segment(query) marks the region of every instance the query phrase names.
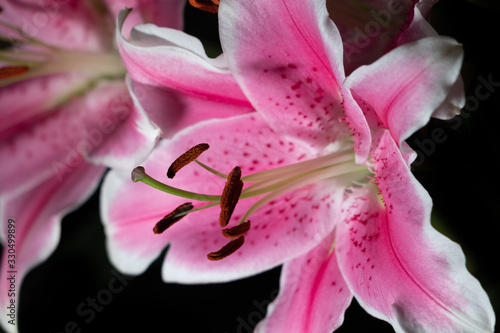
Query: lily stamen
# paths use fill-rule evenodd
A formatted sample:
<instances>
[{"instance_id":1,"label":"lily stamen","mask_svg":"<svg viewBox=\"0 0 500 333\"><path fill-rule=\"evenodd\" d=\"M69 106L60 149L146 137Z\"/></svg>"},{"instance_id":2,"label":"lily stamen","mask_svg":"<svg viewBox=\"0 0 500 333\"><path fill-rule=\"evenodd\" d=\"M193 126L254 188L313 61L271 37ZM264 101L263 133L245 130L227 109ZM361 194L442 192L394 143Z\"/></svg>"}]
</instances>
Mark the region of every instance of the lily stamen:
<instances>
[{"instance_id":1,"label":"lily stamen","mask_svg":"<svg viewBox=\"0 0 500 333\"><path fill-rule=\"evenodd\" d=\"M250 220L235 226L231 228L227 228L222 230L222 233L224 237L233 239L243 235L247 232L249 231L251 225L250 224Z\"/></svg>"},{"instance_id":2,"label":"lily stamen","mask_svg":"<svg viewBox=\"0 0 500 333\"><path fill-rule=\"evenodd\" d=\"M337 152L329 154L309 160L303 161L296 163L259 172L258 172L242 177L242 181L247 182L255 182L260 180L263 178L274 178L278 175L282 175L287 172L295 173L301 170L311 169L314 168L318 168L324 165L325 166L332 165L344 162L353 160L352 149L344 149Z\"/></svg>"},{"instance_id":3,"label":"lily stamen","mask_svg":"<svg viewBox=\"0 0 500 333\"><path fill-rule=\"evenodd\" d=\"M231 172L228 177L221 198L220 203L221 211L219 219L219 223L221 227L227 226L238 201L240 197L243 187L243 183L241 180L241 170L237 165Z\"/></svg>"},{"instance_id":4,"label":"lily stamen","mask_svg":"<svg viewBox=\"0 0 500 333\"><path fill-rule=\"evenodd\" d=\"M270 175L251 185L244 189L242 196L244 199L250 192L254 196L267 193L271 191L275 188L279 188L283 185L289 184L295 180L300 179L313 173L317 174L319 172L323 171L327 172L330 177L336 177L346 173L352 173L358 166L362 171L366 170L366 167L360 167L355 164L354 161L350 160L336 164L322 166L312 169L299 169L305 171L301 172L295 172L285 171L279 174ZM322 174L320 179L323 179Z\"/></svg>"},{"instance_id":5,"label":"lily stamen","mask_svg":"<svg viewBox=\"0 0 500 333\"><path fill-rule=\"evenodd\" d=\"M356 165L353 149L344 149L316 158L268 170L258 172L242 177L240 167L235 167L228 176L188 156L181 155L181 164L183 168L185 161L194 161L203 168L213 174L226 179L225 185L221 195L210 195L182 190L162 183L149 176L142 167L137 167L132 173L132 180L140 181L152 187L177 196L199 201L204 201L209 204L194 209L190 208L185 211L176 210L166 217L167 222L174 221L168 227L189 213L211 207L219 204L221 209L219 217L219 223L221 227L226 227L229 223L233 212L239 200L256 197L260 197L243 215L239 220L236 226L222 230L223 236L233 240L219 251L209 254L209 260L219 260L226 257L238 249L243 243L242 237L249 231L250 227L249 217L259 209L273 200L289 192L319 181L335 180L348 186L354 184L357 180L366 178L370 171L365 165ZM187 155L192 155L192 149L198 156L205 150L199 150L198 145L188 151ZM244 188L244 182L251 184Z\"/></svg>"},{"instance_id":6,"label":"lily stamen","mask_svg":"<svg viewBox=\"0 0 500 333\"><path fill-rule=\"evenodd\" d=\"M216 170L211 168L208 166L197 160L193 161L211 173L224 179L227 179L228 177L228 175L220 172Z\"/></svg>"},{"instance_id":7,"label":"lily stamen","mask_svg":"<svg viewBox=\"0 0 500 333\"><path fill-rule=\"evenodd\" d=\"M244 236L240 236L240 237L230 241L229 243L224 246L218 251L209 253L207 256L208 259L212 261L217 261L225 258L232 254L240 248L243 244L245 239Z\"/></svg>"},{"instance_id":8,"label":"lily stamen","mask_svg":"<svg viewBox=\"0 0 500 333\"><path fill-rule=\"evenodd\" d=\"M181 215L179 214L190 212L193 208L192 203L188 202L178 206L175 210L168 214L164 217L157 223L153 229L154 234L160 234L162 233L174 224L183 218L186 214Z\"/></svg>"},{"instance_id":9,"label":"lily stamen","mask_svg":"<svg viewBox=\"0 0 500 333\"><path fill-rule=\"evenodd\" d=\"M209 148L209 145L205 143L201 143L193 147L186 152L180 156L172 163L167 172L167 178L173 178L178 171L182 168L195 160L205 151Z\"/></svg>"}]
</instances>

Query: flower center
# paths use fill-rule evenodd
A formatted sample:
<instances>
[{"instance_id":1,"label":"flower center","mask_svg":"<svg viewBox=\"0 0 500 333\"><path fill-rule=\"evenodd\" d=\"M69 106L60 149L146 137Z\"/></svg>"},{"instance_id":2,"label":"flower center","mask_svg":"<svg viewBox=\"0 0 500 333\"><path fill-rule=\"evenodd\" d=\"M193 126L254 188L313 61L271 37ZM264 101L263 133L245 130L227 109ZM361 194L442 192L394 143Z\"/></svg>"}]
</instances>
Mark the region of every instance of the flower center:
<instances>
[{"instance_id":1,"label":"flower center","mask_svg":"<svg viewBox=\"0 0 500 333\"><path fill-rule=\"evenodd\" d=\"M8 47L0 49L0 61L9 65L0 68L0 88L30 79L54 74L77 73L82 76L78 84L54 97L46 108L54 107L64 102L72 96L81 93L95 85L99 80L121 78L125 77L126 71L117 51L99 52L88 52L81 50L74 50L53 46L28 35L21 29L0 20L0 25L16 36L15 38L0 35L0 40L6 40Z\"/></svg>"},{"instance_id":2,"label":"flower center","mask_svg":"<svg viewBox=\"0 0 500 333\"><path fill-rule=\"evenodd\" d=\"M149 176L143 167L136 167L132 173L132 179L135 183L139 181L159 190L177 196L193 200L206 202L206 204L196 208L189 202L180 206L157 223L153 230L156 234L162 232L188 214L218 205L222 208L218 221L221 227L226 227L238 201L256 197L260 197L246 212L239 220L236 226L222 230L223 236L231 239L230 243L219 251L210 253L207 259L214 260L220 260L231 254L244 244L244 235L250 228L249 217L259 209L282 195L310 184L335 179L349 186L365 177L370 173L366 165L356 165L354 151L350 148L344 148L319 157L289 165L241 176L241 170L237 165L229 175L217 171L195 159L186 157L186 155L197 157L208 148L208 144L201 144L194 147L177 159L172 165L176 165L176 172L192 160L207 171L227 180L222 195L215 195L192 192L176 188L163 183ZM180 165L178 161L184 161Z\"/></svg>"}]
</instances>

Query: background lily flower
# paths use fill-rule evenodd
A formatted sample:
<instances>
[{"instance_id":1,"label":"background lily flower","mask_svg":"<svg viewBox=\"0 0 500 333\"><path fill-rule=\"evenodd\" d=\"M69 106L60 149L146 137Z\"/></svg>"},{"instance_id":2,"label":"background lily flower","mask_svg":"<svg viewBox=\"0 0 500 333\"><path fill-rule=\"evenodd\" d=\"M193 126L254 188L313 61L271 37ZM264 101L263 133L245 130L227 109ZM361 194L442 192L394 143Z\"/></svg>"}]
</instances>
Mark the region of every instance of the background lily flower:
<instances>
[{"instance_id":1,"label":"background lily flower","mask_svg":"<svg viewBox=\"0 0 500 333\"><path fill-rule=\"evenodd\" d=\"M206 142L212 147L202 162L225 174L236 165L241 167L244 182L253 183L243 190L234 214L234 223L252 219L252 225L241 248L215 265L206 259L206 254L225 245L217 224L217 206L191 213L158 237L145 222L158 220L188 199L198 208L203 195L183 194L183 198L166 196L160 192L131 183L127 173L114 171L106 178L102 194L103 214L111 260L122 271L132 275L142 273L167 244L171 243L163 267L163 280L186 283L221 282L252 275L286 262L281 293L262 327L271 331L292 330L303 331L331 330L341 325L344 311L354 293L369 313L391 323L395 329L491 331L495 317L487 296L477 281L466 269L460 248L430 227L430 199L409 172L408 164L412 159L411 150L403 141L427 121L447 100L458 79L461 57L460 47L452 40L433 37L402 45L368 66L357 69L344 81L341 39L321 0L307 4L291 2L258 2L244 3L225 0L219 6L221 42L229 69L258 113L202 122L161 143L143 166L158 180L174 159L197 143ZM210 196L206 201L218 203L221 186L218 177L200 169L186 167L168 184ZM295 277L309 261L300 255L324 260L303 279ZM151 30L141 37L165 45L173 42L160 41L169 34L159 30ZM355 184L372 175L378 183L357 190ZM300 294L301 287L327 295L314 304L316 292ZM329 243L320 250L314 249L328 234ZM354 149L345 149L343 143L349 143L350 133L354 139ZM396 282L387 284L383 277L392 274ZM304 308L303 320L293 321ZM296 300L297 308L290 309L291 299ZM367 273L380 265L380 272ZM413 244L408 235L418 235ZM327 307L329 298L337 307ZM378 189L384 202L379 202ZM418 261L412 253L419 252ZM410 241L409 248L401 246Z\"/></svg>"},{"instance_id":2,"label":"background lily flower","mask_svg":"<svg viewBox=\"0 0 500 333\"><path fill-rule=\"evenodd\" d=\"M3 1L0 5L0 37L3 44L0 51L0 157L2 164L0 199L1 230L0 236L3 246L1 290L0 297L0 321L4 329L10 332L17 331L19 316L19 298L22 282L28 271L48 258L59 242L61 220L64 215L80 206L96 189L107 167L128 169L145 158L159 137L159 129L151 123L140 106L136 106L128 91L125 81L126 70L113 43L114 24L117 13L127 5L136 8L130 18L130 24L149 22L180 28L182 23L182 1L55 1ZM11 302L15 305L15 316L9 318ZM7 274L16 276L12 281L5 279ZM10 233L13 225L16 233Z\"/></svg>"}]
</instances>

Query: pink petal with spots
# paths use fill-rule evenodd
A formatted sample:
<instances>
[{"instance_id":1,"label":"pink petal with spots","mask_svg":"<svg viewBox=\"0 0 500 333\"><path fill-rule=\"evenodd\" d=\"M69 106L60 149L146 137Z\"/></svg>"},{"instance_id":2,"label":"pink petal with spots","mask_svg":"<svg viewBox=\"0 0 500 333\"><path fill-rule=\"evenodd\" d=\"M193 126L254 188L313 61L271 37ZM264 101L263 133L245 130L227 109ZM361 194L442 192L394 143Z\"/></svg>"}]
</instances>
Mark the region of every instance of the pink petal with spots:
<instances>
[{"instance_id":1,"label":"pink petal with spots","mask_svg":"<svg viewBox=\"0 0 500 333\"><path fill-rule=\"evenodd\" d=\"M63 215L79 206L89 197L96 188L105 169L105 167L95 166L80 160L78 165L61 181L55 174L35 186L0 196L1 227L0 238L3 246L0 287L4 292L0 293L0 324L7 332L17 332L16 326L8 323L11 318L7 316L7 307L13 299L19 310L19 292L23 279L30 269L47 259L56 248L60 238L60 223ZM14 220L15 235L15 261L14 268L10 267L9 248L9 230L14 230L8 226L10 219ZM10 287L10 281L5 277L9 276L9 271L15 271L15 278L16 292L14 297L8 297L7 291ZM16 323L20 320L29 320L29 318L24 318L22 312L18 313L21 317L16 317Z\"/></svg>"},{"instance_id":2,"label":"pink petal with spots","mask_svg":"<svg viewBox=\"0 0 500 333\"><path fill-rule=\"evenodd\" d=\"M105 0L105 2L110 11L113 18L118 17L120 11L126 8L133 9L123 26L122 32L126 38L129 38L130 32L135 25L145 23L151 23L159 26L172 28L182 30L183 26L183 13L186 0L165 0L161 1L141 0Z\"/></svg>"},{"instance_id":3,"label":"pink petal with spots","mask_svg":"<svg viewBox=\"0 0 500 333\"><path fill-rule=\"evenodd\" d=\"M362 101L358 102L354 99L352 90L342 87L341 91L343 99L343 103L345 114L345 121L352 136L354 143L353 147L356 154L356 163L361 164L365 163L369 155L372 144L372 139L371 128L369 124L370 120L367 119L366 108ZM379 126L380 121L374 122Z\"/></svg>"},{"instance_id":4,"label":"pink petal with spots","mask_svg":"<svg viewBox=\"0 0 500 333\"><path fill-rule=\"evenodd\" d=\"M192 201L196 208L203 203L166 194L140 183L132 183L129 174L112 171L106 178L102 191L103 219L108 240L108 249L112 262L123 272L137 274L145 270L154 259L170 243L163 271L163 280L187 283L227 281L258 273L275 266L314 247L333 227L333 217L341 199L342 189L337 191L334 182L302 187L279 197L258 210L250 218L252 226L246 237L245 244L236 253L218 262L211 262L206 257L208 253L218 250L229 241L222 236L218 220L220 209L218 205L208 209L190 214L161 235L154 235L152 229L156 222L180 204ZM172 186L200 193L220 195L226 180L209 173L194 163L184 168L171 181L165 177L166 170L175 159L194 145L205 141L212 147L198 158L204 163L222 172L228 173L237 165L241 167L243 176L270 168L281 166L315 156L315 152L303 144L283 139L271 130L258 114L254 113L225 119L206 121L182 131L171 140L163 140L144 163L146 170L151 176ZM239 219L258 198L250 198L239 201L229 226L235 225Z\"/></svg>"},{"instance_id":5,"label":"pink petal with spots","mask_svg":"<svg viewBox=\"0 0 500 333\"><path fill-rule=\"evenodd\" d=\"M319 147L334 141L339 133L343 131L339 118L343 115L339 90L339 86L344 78L342 60L342 42L336 27L328 16L324 0L305 1L289 0L270 1L262 0L250 1L226 0L221 3L219 10L221 44L228 61L230 68L254 107L278 133L295 137Z\"/></svg>"},{"instance_id":6,"label":"pink petal with spots","mask_svg":"<svg viewBox=\"0 0 500 333\"><path fill-rule=\"evenodd\" d=\"M224 282L251 276L265 271L306 252L319 243L325 235L332 230L337 211L337 205L341 200L344 187L340 186L334 182L326 183L310 185L282 196L260 209L249 218L252 224L250 231L245 236L245 243L240 249L230 256L218 262L212 262L206 259L206 255L210 252L217 251L229 241L222 238L220 228L217 223L220 209L215 208L211 210L210 217L206 219L207 224L198 230L199 220L192 222L190 230L186 230L182 237L173 237L161 275L166 282L190 283L213 282ZM244 200L238 204L234 214L235 218L240 217L250 206L254 201ZM192 219L196 218L193 214Z\"/></svg>"},{"instance_id":7,"label":"pink petal with spots","mask_svg":"<svg viewBox=\"0 0 500 333\"><path fill-rule=\"evenodd\" d=\"M442 105L448 97L459 76L463 55L461 46L453 40L445 37L429 37L418 41L400 46L387 54L373 64L359 68L345 81L345 87L351 89L354 99L359 103L365 102L372 107L385 127L389 129L395 141L400 143L428 122L430 118Z\"/></svg>"},{"instance_id":8,"label":"pink petal with spots","mask_svg":"<svg viewBox=\"0 0 500 333\"><path fill-rule=\"evenodd\" d=\"M92 7L92 2L76 0L52 1L44 1L32 0L22 1L8 0L2 2L2 6L3 10L0 14L0 20L8 23L20 29L26 34L33 38L40 40L49 44L69 49L82 50L101 50L111 43L110 35L106 33L108 28L104 25L97 8ZM0 34L5 35L9 37L18 39L19 36L0 25Z\"/></svg>"},{"instance_id":9,"label":"pink petal with spots","mask_svg":"<svg viewBox=\"0 0 500 333\"><path fill-rule=\"evenodd\" d=\"M216 118L222 118L252 111L252 107L233 78L222 55L215 59L208 58L200 41L179 31L148 25L140 25L133 28L129 41L119 34L117 38L121 55L133 81L132 91L153 121L163 130L165 136L169 136L172 131L177 131L183 127L205 119ZM124 21L128 13L124 11L120 15L118 22L119 27Z\"/></svg>"},{"instance_id":10,"label":"pink petal with spots","mask_svg":"<svg viewBox=\"0 0 500 333\"><path fill-rule=\"evenodd\" d=\"M374 8L369 13L357 9L358 20L354 20L344 13L353 10L348 2L327 1L331 15L339 26L344 42L344 59L347 74L351 72L361 65L370 63L376 60L389 50L399 45L413 42L426 37L437 36L436 32L422 16L419 10L413 8L415 1L401 2L390 2L370 3ZM360 164L365 162L371 149L377 146L380 135L378 131L384 128L384 124L378 118L372 107L363 100L363 96L344 88L341 89L345 107L346 121L353 136L357 162ZM445 102L434 112L433 116L443 119L447 119L454 115L463 98L463 92L460 88L461 79L458 77L456 85ZM405 158L409 164L416 158L416 154L402 141L401 146L405 154ZM391 24L384 26L386 35L382 34L380 27L388 20ZM340 13L334 14L333 9L340 9ZM361 27L368 30L368 35L362 31ZM369 31L374 31L371 37Z\"/></svg>"},{"instance_id":11,"label":"pink petal with spots","mask_svg":"<svg viewBox=\"0 0 500 333\"><path fill-rule=\"evenodd\" d=\"M344 48L344 63L346 75L351 74L356 68L373 62L398 45L397 41L400 34L404 33L412 21L416 0L389 1L385 0L356 1L336 0L327 0L326 2L330 16L337 26L341 34Z\"/></svg>"},{"instance_id":12,"label":"pink petal with spots","mask_svg":"<svg viewBox=\"0 0 500 333\"><path fill-rule=\"evenodd\" d=\"M431 200L427 193L410 172L397 146L388 133L385 133L373 157L374 169L385 207L378 201L376 188L356 191L343 203L342 220L338 227L336 251L341 271L350 288L362 306L371 314L392 324L396 331L421 332L492 332L495 319L488 297L478 282L466 269L464 256L459 246L436 231L430 224Z\"/></svg>"},{"instance_id":13,"label":"pink petal with spots","mask_svg":"<svg viewBox=\"0 0 500 333\"><path fill-rule=\"evenodd\" d=\"M352 295L340 272L334 252L331 251L334 239L333 232L315 248L303 255L284 264L281 275L280 288L280 295L268 306L266 318L256 327L255 332L261 333L266 332L312 333L323 332L332 332L343 324L344 312L351 302Z\"/></svg>"},{"instance_id":14,"label":"pink petal with spots","mask_svg":"<svg viewBox=\"0 0 500 333\"><path fill-rule=\"evenodd\" d=\"M359 164L365 163L370 154L378 147L380 140L385 133L386 129L374 109L350 89L342 88L342 92L344 97L344 104L347 116L346 121L351 130L354 141L354 148L356 155L356 162ZM409 166L414 161L417 155L407 143L404 141L400 143L404 158ZM353 97L353 92L355 97Z\"/></svg>"}]
</instances>

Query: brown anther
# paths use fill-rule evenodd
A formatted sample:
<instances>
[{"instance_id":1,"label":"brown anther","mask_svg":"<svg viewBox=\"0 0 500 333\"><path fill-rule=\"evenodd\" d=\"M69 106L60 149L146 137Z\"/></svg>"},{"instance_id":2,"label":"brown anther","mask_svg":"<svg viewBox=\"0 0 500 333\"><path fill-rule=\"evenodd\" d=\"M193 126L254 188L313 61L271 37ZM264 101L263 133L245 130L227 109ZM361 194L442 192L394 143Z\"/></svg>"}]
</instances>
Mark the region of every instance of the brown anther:
<instances>
[{"instance_id":1,"label":"brown anther","mask_svg":"<svg viewBox=\"0 0 500 333\"><path fill-rule=\"evenodd\" d=\"M227 238L235 238L244 235L250 228L250 221L248 221L241 224L235 226L231 228L223 229L222 232L223 236Z\"/></svg>"},{"instance_id":2,"label":"brown anther","mask_svg":"<svg viewBox=\"0 0 500 333\"><path fill-rule=\"evenodd\" d=\"M242 237L236 238L237 239L231 241L220 249L220 250L216 252L212 252L207 255L207 258L212 261L217 261L226 258L237 250L243 245L244 241L244 236L240 236Z\"/></svg>"},{"instance_id":3,"label":"brown anther","mask_svg":"<svg viewBox=\"0 0 500 333\"><path fill-rule=\"evenodd\" d=\"M220 202L221 212L219 218L219 223L221 227L227 226L235 208L241 194L243 186L243 182L241 180L241 171L240 167L236 166L231 172L228 176L221 198Z\"/></svg>"},{"instance_id":4,"label":"brown anther","mask_svg":"<svg viewBox=\"0 0 500 333\"><path fill-rule=\"evenodd\" d=\"M212 13L217 13L220 1L218 0L189 0L189 2L193 7Z\"/></svg>"},{"instance_id":5,"label":"brown anther","mask_svg":"<svg viewBox=\"0 0 500 333\"><path fill-rule=\"evenodd\" d=\"M193 207L192 203L184 203L176 208L176 209L164 217L154 226L153 231L156 234L160 234L162 233L174 224L183 218L186 215L182 215L178 216L180 214L185 213L193 209Z\"/></svg>"},{"instance_id":6,"label":"brown anther","mask_svg":"<svg viewBox=\"0 0 500 333\"><path fill-rule=\"evenodd\" d=\"M29 71L29 67L25 66L18 66L16 67L8 67L0 68L0 80L14 77L23 75Z\"/></svg>"},{"instance_id":7,"label":"brown anther","mask_svg":"<svg viewBox=\"0 0 500 333\"><path fill-rule=\"evenodd\" d=\"M205 143L201 143L193 147L176 159L169 168L167 172L167 178L173 178L178 171L185 166L190 163L197 159L201 154L209 148L209 145Z\"/></svg>"}]
</instances>

